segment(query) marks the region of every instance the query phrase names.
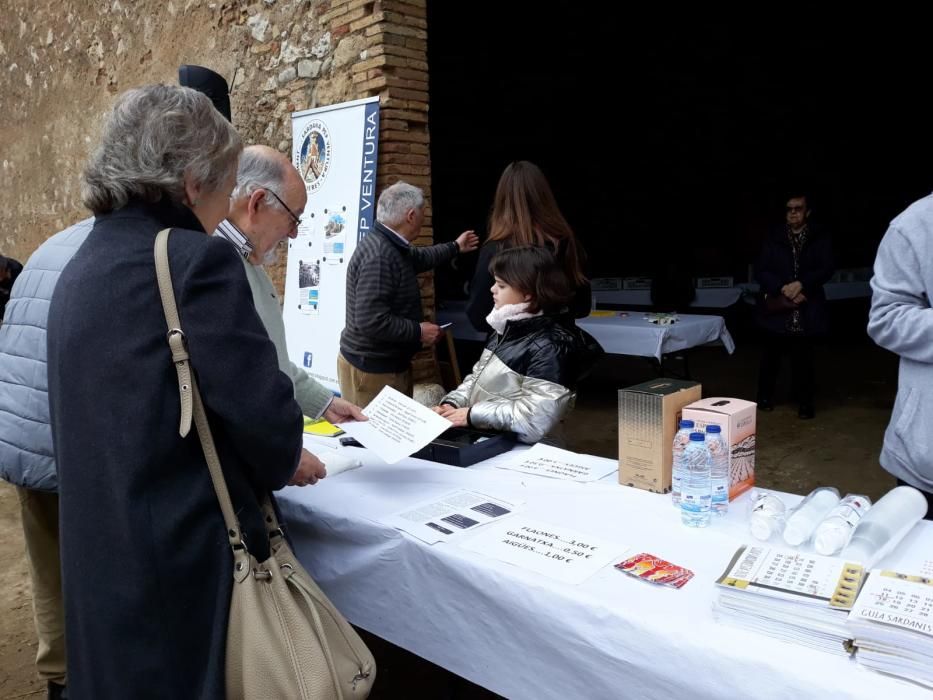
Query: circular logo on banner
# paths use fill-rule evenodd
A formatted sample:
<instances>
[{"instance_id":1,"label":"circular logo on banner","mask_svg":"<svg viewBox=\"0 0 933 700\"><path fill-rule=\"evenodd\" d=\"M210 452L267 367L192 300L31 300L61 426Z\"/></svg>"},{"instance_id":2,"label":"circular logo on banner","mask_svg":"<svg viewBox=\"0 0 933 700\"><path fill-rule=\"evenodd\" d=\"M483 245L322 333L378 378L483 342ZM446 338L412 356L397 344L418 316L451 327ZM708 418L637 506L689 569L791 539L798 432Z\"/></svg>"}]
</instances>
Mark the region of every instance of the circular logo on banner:
<instances>
[{"instance_id":1,"label":"circular logo on banner","mask_svg":"<svg viewBox=\"0 0 933 700\"><path fill-rule=\"evenodd\" d=\"M325 123L317 119L312 119L304 128L301 133L300 143L295 164L307 186L309 193L316 191L323 183L331 162L331 139Z\"/></svg>"}]
</instances>

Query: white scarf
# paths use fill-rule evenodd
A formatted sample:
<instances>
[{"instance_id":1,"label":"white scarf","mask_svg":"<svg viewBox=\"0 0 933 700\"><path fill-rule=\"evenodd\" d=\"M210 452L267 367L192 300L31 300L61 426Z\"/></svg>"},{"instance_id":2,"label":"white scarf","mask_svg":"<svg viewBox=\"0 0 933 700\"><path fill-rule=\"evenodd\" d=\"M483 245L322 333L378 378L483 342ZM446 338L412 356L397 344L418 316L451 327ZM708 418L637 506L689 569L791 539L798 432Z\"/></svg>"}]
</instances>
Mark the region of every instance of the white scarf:
<instances>
[{"instance_id":1,"label":"white scarf","mask_svg":"<svg viewBox=\"0 0 933 700\"><path fill-rule=\"evenodd\" d=\"M528 313L526 310L530 304L526 302L524 303L504 305L498 308L494 308L486 318L486 322L500 335L504 332L506 324L510 321L517 321L542 315L541 311L534 313Z\"/></svg>"}]
</instances>

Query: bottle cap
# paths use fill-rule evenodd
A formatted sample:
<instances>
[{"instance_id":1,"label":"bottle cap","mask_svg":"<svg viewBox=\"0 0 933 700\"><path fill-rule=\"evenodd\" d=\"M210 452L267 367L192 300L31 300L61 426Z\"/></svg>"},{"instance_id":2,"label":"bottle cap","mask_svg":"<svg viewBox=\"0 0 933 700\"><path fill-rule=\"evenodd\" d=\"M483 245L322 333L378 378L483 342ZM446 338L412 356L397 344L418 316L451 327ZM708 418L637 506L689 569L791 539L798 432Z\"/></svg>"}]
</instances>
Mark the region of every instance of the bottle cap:
<instances>
[{"instance_id":1,"label":"bottle cap","mask_svg":"<svg viewBox=\"0 0 933 700\"><path fill-rule=\"evenodd\" d=\"M799 518L798 519L790 518L786 524L784 529L783 536L786 543L794 547L799 546L809 539L811 533L805 522L801 522Z\"/></svg>"},{"instance_id":2,"label":"bottle cap","mask_svg":"<svg viewBox=\"0 0 933 700\"><path fill-rule=\"evenodd\" d=\"M769 540L776 530L777 522L774 518L768 516L762 513L754 513L750 519L750 530L753 536L758 540L765 541Z\"/></svg>"},{"instance_id":3,"label":"bottle cap","mask_svg":"<svg viewBox=\"0 0 933 700\"><path fill-rule=\"evenodd\" d=\"M714 424L710 424L706 426L706 432L715 434L717 433L721 433L721 426Z\"/></svg>"},{"instance_id":4,"label":"bottle cap","mask_svg":"<svg viewBox=\"0 0 933 700\"><path fill-rule=\"evenodd\" d=\"M819 555L830 556L838 552L846 543L846 532L842 529L834 527L819 528L814 536L814 548Z\"/></svg>"},{"instance_id":5,"label":"bottle cap","mask_svg":"<svg viewBox=\"0 0 933 700\"><path fill-rule=\"evenodd\" d=\"M694 425L694 421L687 419L682 419L679 424L679 429L689 428L693 428L695 424Z\"/></svg>"}]
</instances>

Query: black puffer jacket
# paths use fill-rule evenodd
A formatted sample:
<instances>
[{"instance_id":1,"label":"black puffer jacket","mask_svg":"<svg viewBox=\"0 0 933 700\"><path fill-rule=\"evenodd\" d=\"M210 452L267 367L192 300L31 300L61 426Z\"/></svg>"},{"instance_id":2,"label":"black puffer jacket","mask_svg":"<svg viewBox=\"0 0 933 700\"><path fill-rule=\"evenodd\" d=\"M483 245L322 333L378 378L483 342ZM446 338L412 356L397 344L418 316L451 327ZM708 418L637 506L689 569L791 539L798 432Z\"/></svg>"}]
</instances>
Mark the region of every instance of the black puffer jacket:
<instances>
[{"instance_id":1,"label":"black puffer jacket","mask_svg":"<svg viewBox=\"0 0 933 700\"><path fill-rule=\"evenodd\" d=\"M507 322L503 334L492 333L480 358L469 375L457 389L445 396L442 402L460 408L470 406L469 421L473 427L514 432L522 442L533 443L547 435L573 405L576 387L603 351L594 338L576 326L569 314L560 316L540 316Z\"/></svg>"}]
</instances>

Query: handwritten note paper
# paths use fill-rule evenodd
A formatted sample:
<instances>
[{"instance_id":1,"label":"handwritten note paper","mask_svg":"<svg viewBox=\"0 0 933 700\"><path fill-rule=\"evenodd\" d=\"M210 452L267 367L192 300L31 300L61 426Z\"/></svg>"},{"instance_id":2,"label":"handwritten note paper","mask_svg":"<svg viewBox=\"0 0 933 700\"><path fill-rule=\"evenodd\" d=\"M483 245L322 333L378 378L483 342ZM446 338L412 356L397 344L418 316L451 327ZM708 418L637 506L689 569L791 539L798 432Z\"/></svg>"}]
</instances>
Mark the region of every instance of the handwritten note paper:
<instances>
[{"instance_id":1,"label":"handwritten note paper","mask_svg":"<svg viewBox=\"0 0 933 700\"><path fill-rule=\"evenodd\" d=\"M518 514L509 519L488 525L474 537L460 543L462 548L574 585L582 583L599 570L615 561L629 547L564 527L529 519Z\"/></svg>"},{"instance_id":2,"label":"handwritten note paper","mask_svg":"<svg viewBox=\"0 0 933 700\"><path fill-rule=\"evenodd\" d=\"M389 464L393 464L424 447L452 425L449 421L387 385L363 411L369 420L364 422L350 422L339 425L342 429Z\"/></svg>"},{"instance_id":3,"label":"handwritten note paper","mask_svg":"<svg viewBox=\"0 0 933 700\"><path fill-rule=\"evenodd\" d=\"M575 453L539 443L528 450L517 454L514 460L499 466L501 468L528 473L546 477L585 482L597 480L618 470L617 462L597 457Z\"/></svg>"}]
</instances>

